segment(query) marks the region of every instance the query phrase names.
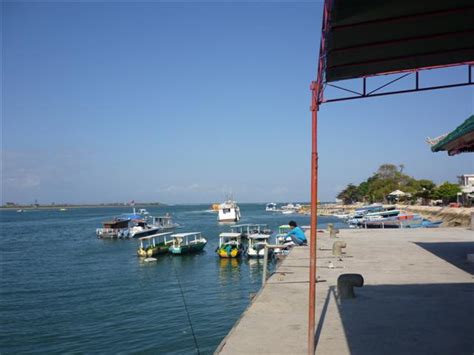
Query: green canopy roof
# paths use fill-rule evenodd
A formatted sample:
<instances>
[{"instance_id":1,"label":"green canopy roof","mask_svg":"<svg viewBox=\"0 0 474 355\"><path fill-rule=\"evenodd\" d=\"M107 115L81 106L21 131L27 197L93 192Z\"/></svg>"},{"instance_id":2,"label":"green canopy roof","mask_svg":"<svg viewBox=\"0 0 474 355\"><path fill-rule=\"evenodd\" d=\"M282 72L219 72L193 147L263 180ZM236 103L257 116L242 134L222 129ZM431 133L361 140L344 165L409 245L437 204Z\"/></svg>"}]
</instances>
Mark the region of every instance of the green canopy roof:
<instances>
[{"instance_id":1,"label":"green canopy roof","mask_svg":"<svg viewBox=\"0 0 474 355\"><path fill-rule=\"evenodd\" d=\"M432 152L447 151L450 156L458 154L464 152L474 152L474 115L472 115L462 124L433 146L431 148Z\"/></svg>"}]
</instances>

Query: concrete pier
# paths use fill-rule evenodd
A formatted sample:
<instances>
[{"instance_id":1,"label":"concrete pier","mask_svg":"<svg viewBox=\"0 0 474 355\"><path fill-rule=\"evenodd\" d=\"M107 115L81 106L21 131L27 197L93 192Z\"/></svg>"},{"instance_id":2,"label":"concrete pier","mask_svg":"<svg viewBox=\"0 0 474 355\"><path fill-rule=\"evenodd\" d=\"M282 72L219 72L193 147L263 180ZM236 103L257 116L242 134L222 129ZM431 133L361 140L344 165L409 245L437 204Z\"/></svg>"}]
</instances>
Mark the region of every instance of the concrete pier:
<instances>
[{"instance_id":1,"label":"concrete pier","mask_svg":"<svg viewBox=\"0 0 474 355\"><path fill-rule=\"evenodd\" d=\"M474 253L474 232L460 228L441 228L436 229L370 230L342 230L338 238L329 238L328 233L318 234L318 279L316 297L316 354L474 354L474 264L467 261L467 254ZM309 247L296 247L273 274L215 352L221 354L307 354L308 281ZM346 273L362 274L365 286L353 289L357 298L340 300L337 296L337 278ZM342 257L332 255L332 246L335 241L343 241L347 243Z\"/></svg>"}]
</instances>

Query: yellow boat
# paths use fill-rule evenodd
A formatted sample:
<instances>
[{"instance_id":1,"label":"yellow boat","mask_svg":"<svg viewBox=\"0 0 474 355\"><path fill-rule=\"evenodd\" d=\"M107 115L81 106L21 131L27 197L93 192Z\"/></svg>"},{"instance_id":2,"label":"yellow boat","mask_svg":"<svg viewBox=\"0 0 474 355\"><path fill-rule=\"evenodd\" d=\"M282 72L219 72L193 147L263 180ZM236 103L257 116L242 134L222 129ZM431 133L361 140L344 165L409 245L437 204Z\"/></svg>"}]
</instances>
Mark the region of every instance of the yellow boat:
<instances>
[{"instance_id":1,"label":"yellow boat","mask_svg":"<svg viewBox=\"0 0 474 355\"><path fill-rule=\"evenodd\" d=\"M215 250L219 257L224 258L236 258L241 255L243 250L241 242L241 233L232 233L226 232L219 235L219 247Z\"/></svg>"}]
</instances>

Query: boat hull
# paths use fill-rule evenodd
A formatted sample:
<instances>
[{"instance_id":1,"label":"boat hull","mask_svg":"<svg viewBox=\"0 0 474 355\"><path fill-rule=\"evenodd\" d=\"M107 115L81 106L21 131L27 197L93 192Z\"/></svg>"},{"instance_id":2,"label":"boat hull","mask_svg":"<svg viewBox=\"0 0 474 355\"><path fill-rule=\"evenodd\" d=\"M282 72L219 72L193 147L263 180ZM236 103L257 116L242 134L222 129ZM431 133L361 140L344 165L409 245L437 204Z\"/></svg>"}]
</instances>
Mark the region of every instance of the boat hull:
<instances>
[{"instance_id":1,"label":"boat hull","mask_svg":"<svg viewBox=\"0 0 474 355\"><path fill-rule=\"evenodd\" d=\"M138 256L143 257L150 257L157 256L165 254L169 252L169 246L162 244L164 245L157 245L157 246L145 249L141 248L137 251Z\"/></svg>"},{"instance_id":2,"label":"boat hull","mask_svg":"<svg viewBox=\"0 0 474 355\"><path fill-rule=\"evenodd\" d=\"M217 253L220 258L236 258L240 256L241 254L241 250L239 249L233 249L229 252L223 248L217 250Z\"/></svg>"},{"instance_id":3,"label":"boat hull","mask_svg":"<svg viewBox=\"0 0 474 355\"><path fill-rule=\"evenodd\" d=\"M133 233L133 232L130 233L132 238L139 238L155 234L161 231L160 230L159 228L151 228L149 229L148 229L136 232Z\"/></svg>"},{"instance_id":4,"label":"boat hull","mask_svg":"<svg viewBox=\"0 0 474 355\"><path fill-rule=\"evenodd\" d=\"M206 244L207 243L199 242L201 243L189 244L190 245L172 246L168 249L172 254L179 255L186 254L195 253L199 252L203 250Z\"/></svg>"},{"instance_id":5,"label":"boat hull","mask_svg":"<svg viewBox=\"0 0 474 355\"><path fill-rule=\"evenodd\" d=\"M264 248L257 250L250 248L247 251L247 257L252 258L263 258L264 256ZM272 253L272 250L270 250L268 251L269 255Z\"/></svg>"}]
</instances>

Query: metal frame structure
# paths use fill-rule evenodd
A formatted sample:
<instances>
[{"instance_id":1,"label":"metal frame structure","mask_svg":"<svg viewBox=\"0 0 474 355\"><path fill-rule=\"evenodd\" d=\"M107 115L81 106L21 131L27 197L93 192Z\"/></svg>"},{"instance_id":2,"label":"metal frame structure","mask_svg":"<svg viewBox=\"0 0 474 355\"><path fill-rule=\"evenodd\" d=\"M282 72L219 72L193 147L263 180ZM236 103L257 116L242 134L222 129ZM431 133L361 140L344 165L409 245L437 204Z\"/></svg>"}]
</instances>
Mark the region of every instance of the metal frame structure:
<instances>
[{"instance_id":1,"label":"metal frame structure","mask_svg":"<svg viewBox=\"0 0 474 355\"><path fill-rule=\"evenodd\" d=\"M322 29L316 81L312 82L310 88L312 92L311 104L312 120L312 142L311 165L311 223L310 246L309 295L308 334L308 354L313 355L315 350L315 320L317 257L317 237L318 165L318 146L317 142L318 112L320 104L326 103L374 97L415 92L474 85L472 74L474 61L471 61L411 69L383 72L354 79L358 79L362 81L361 85L362 89L360 92L327 82L325 78L327 48L326 40L330 27L329 23L330 7L333 1L325 0L323 11ZM421 86L420 81L420 71L449 67L453 66L467 66L466 79L458 83L434 86ZM401 74L398 77L372 90L367 90L368 78L389 74ZM408 89L385 91L380 91L410 75L414 76L414 86ZM352 96L324 99L324 91L327 86L352 94ZM386 23L400 21L402 17L378 19L371 22ZM409 17L438 15L444 12L429 12L424 14L404 17ZM382 46L394 41L388 41L364 46L368 49L373 46ZM460 10L446 10L451 12ZM431 40L436 36L430 36Z\"/></svg>"},{"instance_id":2,"label":"metal frame structure","mask_svg":"<svg viewBox=\"0 0 474 355\"><path fill-rule=\"evenodd\" d=\"M324 93L324 88L327 87L335 88L335 89L353 94L352 96L336 98L324 98L324 96L319 96L319 104L326 103L351 100L365 98L382 96L406 93L410 93L417 92L440 89L459 87L474 85L472 71L474 67L474 62L464 63L442 67L464 66L467 68L465 80L450 84L441 85L423 86L421 82L420 72L436 69L440 69L438 67L434 68L424 68L402 72L398 72L401 74L397 78L390 80L384 84L370 90L367 89L369 81L371 77L365 77L357 79L361 81L361 90L360 92L330 83L325 83L321 92ZM413 87L407 89L379 92L383 89L409 76L415 77L412 83ZM387 75L391 73L386 73L383 75Z\"/></svg>"}]
</instances>

